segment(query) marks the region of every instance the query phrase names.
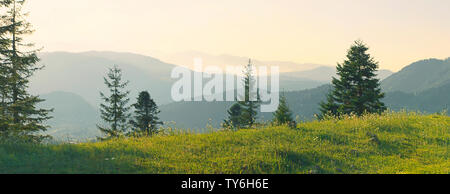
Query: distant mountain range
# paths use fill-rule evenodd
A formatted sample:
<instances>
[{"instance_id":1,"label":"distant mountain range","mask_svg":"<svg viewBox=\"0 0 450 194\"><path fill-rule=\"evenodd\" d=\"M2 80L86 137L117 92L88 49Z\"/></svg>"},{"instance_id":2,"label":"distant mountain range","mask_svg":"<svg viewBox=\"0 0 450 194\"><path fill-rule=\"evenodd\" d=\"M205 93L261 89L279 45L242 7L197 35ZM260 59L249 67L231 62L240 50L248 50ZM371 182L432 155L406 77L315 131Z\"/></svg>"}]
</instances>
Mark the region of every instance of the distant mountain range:
<instances>
[{"instance_id":1,"label":"distant mountain range","mask_svg":"<svg viewBox=\"0 0 450 194\"><path fill-rule=\"evenodd\" d=\"M47 100L41 106L55 108L54 118L47 123L53 127L47 132L58 138L89 138L99 135L95 125L99 122L98 107L99 101L99 91L104 91L103 77L106 73L108 68L115 64L123 69L124 79L130 80L131 101L134 102L138 92L142 90L148 90L160 106L161 112L160 118L167 123L181 127L198 129L205 128L208 123L217 128L226 116L226 111L233 102L181 102L171 103L170 89L175 80L170 80L170 73L176 65L169 64L154 58L130 53L98 52L72 53L57 52L41 54L41 63L47 65L45 69L37 73L32 79L31 91L36 94L45 94L41 97ZM450 92L450 59L444 60L430 59L414 63L395 74L389 71L382 70L377 73L382 80L382 89L387 92L384 102L393 110L405 109L432 112L437 112L449 106ZM318 66L309 70L282 73L280 79L281 86L295 115L302 120L311 120L318 111L318 105L325 97L331 86L329 84L331 79L336 73L334 68L325 66ZM272 119L272 113L259 114L262 121Z\"/></svg>"},{"instance_id":2,"label":"distant mountain range","mask_svg":"<svg viewBox=\"0 0 450 194\"><path fill-rule=\"evenodd\" d=\"M158 103L163 104L170 103L170 89L174 81L170 79L170 73L175 66L170 64L165 63L153 58L129 53L97 52L75 53L56 52L54 53L45 53L40 55L41 61L40 63L46 67L42 70L37 72L32 78L30 88L31 92L37 94L43 94L58 91L70 92L79 95L89 102L92 106L96 106L100 103L99 92L106 90L103 79L108 71L108 67L112 67L114 65L118 65L123 71L123 80L130 80L129 88L131 91L131 97L135 98L140 91L146 90L151 91L152 95Z\"/></svg>"},{"instance_id":3,"label":"distant mountain range","mask_svg":"<svg viewBox=\"0 0 450 194\"><path fill-rule=\"evenodd\" d=\"M40 64L46 67L42 70L37 72L32 78L30 88L31 92L35 94L43 94L58 91L72 92L82 97L89 102L92 106L96 106L100 103L99 92L107 90L102 80L109 68L117 64L123 71L123 79L130 81L129 87L132 98L136 97L139 92L145 90L149 91L158 104L167 104L172 102L170 95L171 87L176 80L170 78L171 72L177 65L166 63L154 58L146 56L129 53L105 52L94 52L72 53L62 52L44 53L40 55L41 60ZM300 71L298 74L281 75L280 79L281 89L288 91L310 89L321 85L327 83L327 80L317 79L313 77L304 77ZM323 67L326 71L323 72L323 76L330 76L330 70L333 67ZM239 57L241 66L247 64L248 59ZM320 75L320 68L316 70Z\"/></svg>"},{"instance_id":4,"label":"distant mountain range","mask_svg":"<svg viewBox=\"0 0 450 194\"><path fill-rule=\"evenodd\" d=\"M409 93L422 92L428 89L443 86L450 83L450 58L445 60L433 59L422 60L414 63L404 68L399 72L391 76L383 81L382 86L384 90L389 92L394 91L400 91Z\"/></svg>"},{"instance_id":5,"label":"distant mountain range","mask_svg":"<svg viewBox=\"0 0 450 194\"><path fill-rule=\"evenodd\" d=\"M321 66L314 69L305 71L295 72L282 73L281 77L290 78L301 78L307 80L312 80L324 83L330 83L332 79L332 77L336 77L336 67L322 66ZM394 73L391 71L382 69L377 72L377 77L381 80L383 80L392 75Z\"/></svg>"},{"instance_id":6,"label":"distant mountain range","mask_svg":"<svg viewBox=\"0 0 450 194\"><path fill-rule=\"evenodd\" d=\"M195 51L188 51L186 52L182 52L171 54L167 54L155 53L156 57L170 63L193 69L193 63L195 58L201 58L204 66L217 66L225 69L226 66L241 66L246 64L251 57L246 57L227 55L213 55L201 52ZM273 66L275 65L280 67L280 72L289 72L304 71L313 69L324 65L317 64L307 63L302 64L293 62L285 61L268 61L260 60L252 58L252 62L256 67L261 66Z\"/></svg>"},{"instance_id":7,"label":"distant mountain range","mask_svg":"<svg viewBox=\"0 0 450 194\"><path fill-rule=\"evenodd\" d=\"M280 77L280 83L282 91L294 91L314 88L327 83L331 83L331 78L336 75L336 68L333 66L322 65L309 63L298 63L283 61L265 61L256 59L252 59L252 64L257 67L262 66L279 66L281 74ZM156 54L161 58L168 62L194 70L193 63L194 58L201 58L204 66L213 65L225 69L226 66L242 66L248 63L249 58L229 55L213 55L195 51L190 51L186 52L182 52L173 54ZM381 80L391 75L393 72L386 70L380 70L378 73Z\"/></svg>"}]
</instances>

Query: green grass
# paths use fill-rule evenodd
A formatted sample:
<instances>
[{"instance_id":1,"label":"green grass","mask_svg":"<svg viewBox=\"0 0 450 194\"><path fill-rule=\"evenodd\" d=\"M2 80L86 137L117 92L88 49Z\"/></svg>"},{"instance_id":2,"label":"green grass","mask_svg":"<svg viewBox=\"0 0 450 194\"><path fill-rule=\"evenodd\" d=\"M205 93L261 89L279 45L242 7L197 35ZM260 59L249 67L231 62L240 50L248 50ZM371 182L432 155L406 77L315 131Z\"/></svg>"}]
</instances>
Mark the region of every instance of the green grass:
<instances>
[{"instance_id":1,"label":"green grass","mask_svg":"<svg viewBox=\"0 0 450 194\"><path fill-rule=\"evenodd\" d=\"M414 113L387 113L381 116L369 115L361 118L351 117L340 120L317 121L299 124L299 129L290 129L286 127L267 127L262 129L242 130L236 132L224 131L202 134L186 134L159 136L150 138L122 139L103 142L72 145L24 145L4 144L0 145L0 173L165 173L308 173L450 173L450 117L439 115L422 115Z\"/></svg>"}]
</instances>

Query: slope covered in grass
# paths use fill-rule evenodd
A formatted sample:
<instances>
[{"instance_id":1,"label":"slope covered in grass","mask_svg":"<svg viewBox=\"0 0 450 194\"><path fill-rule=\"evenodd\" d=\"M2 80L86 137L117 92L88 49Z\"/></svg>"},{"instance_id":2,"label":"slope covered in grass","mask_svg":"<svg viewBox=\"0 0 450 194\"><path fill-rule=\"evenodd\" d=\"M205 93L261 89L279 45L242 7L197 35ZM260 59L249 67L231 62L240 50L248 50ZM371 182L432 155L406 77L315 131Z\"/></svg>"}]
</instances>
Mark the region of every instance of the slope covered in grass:
<instances>
[{"instance_id":1,"label":"slope covered in grass","mask_svg":"<svg viewBox=\"0 0 450 194\"><path fill-rule=\"evenodd\" d=\"M388 113L382 116L370 115L360 118L348 118L341 120L332 119L299 124L298 129L290 129L286 127L267 127L262 129L242 130L236 132L224 131L205 134L188 134L160 136L148 138L114 140L105 142L70 145L18 145L6 144L0 145L0 173L450 173L450 117L438 115L421 115L413 113Z\"/></svg>"}]
</instances>

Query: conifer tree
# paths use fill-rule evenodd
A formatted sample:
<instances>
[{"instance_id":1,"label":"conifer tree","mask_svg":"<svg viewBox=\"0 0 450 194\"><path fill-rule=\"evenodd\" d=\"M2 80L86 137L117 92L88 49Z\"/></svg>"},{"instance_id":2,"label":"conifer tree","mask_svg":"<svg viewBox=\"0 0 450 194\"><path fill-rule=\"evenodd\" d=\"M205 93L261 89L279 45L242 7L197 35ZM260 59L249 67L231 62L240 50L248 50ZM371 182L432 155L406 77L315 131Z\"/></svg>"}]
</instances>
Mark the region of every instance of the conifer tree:
<instances>
[{"instance_id":1,"label":"conifer tree","mask_svg":"<svg viewBox=\"0 0 450 194\"><path fill-rule=\"evenodd\" d=\"M108 124L108 127L97 126L99 130L107 137L99 139L107 139L121 136L127 131L127 127L128 119L130 116L129 112L130 108L127 104L128 104L129 100L128 96L130 92L128 91L124 91L129 82L128 81L122 82L122 72L116 64L113 68L110 68L106 78L104 76L104 81L105 85L109 88L110 95L106 96L104 93L100 92L100 95L104 103L100 104L100 111L102 120Z\"/></svg>"},{"instance_id":2,"label":"conifer tree","mask_svg":"<svg viewBox=\"0 0 450 194\"><path fill-rule=\"evenodd\" d=\"M287 101L285 96L283 94L280 99L280 103L276 112L273 113L274 118L273 122L276 124L280 125L289 124L293 124L294 122L294 120L292 116L292 113L287 104Z\"/></svg>"},{"instance_id":3,"label":"conifer tree","mask_svg":"<svg viewBox=\"0 0 450 194\"><path fill-rule=\"evenodd\" d=\"M326 102L321 103L321 109L322 115L330 114L334 115L351 114L355 114L359 116L365 113L380 113L387 109L381 100L385 94L381 92L379 80L376 77L376 72L378 68L378 64L367 52L369 48L361 41L356 41L348 51L347 58L342 64L338 64L337 69L337 74L339 78L332 78L333 89L329 95Z\"/></svg>"},{"instance_id":4,"label":"conifer tree","mask_svg":"<svg viewBox=\"0 0 450 194\"><path fill-rule=\"evenodd\" d=\"M4 55L8 49L9 42L7 37L8 33L8 29L5 22L1 19L0 28L0 64L0 120L0 137L6 136L8 129L8 121L12 119L8 119L7 105L8 93L9 95L8 86L8 79L9 71L8 64L4 63L5 56ZM0 10L8 9L8 6L11 2L3 0L0 3ZM0 17L5 17L7 16L2 14Z\"/></svg>"},{"instance_id":5,"label":"conifer tree","mask_svg":"<svg viewBox=\"0 0 450 194\"><path fill-rule=\"evenodd\" d=\"M139 95L137 99L137 103L133 104L134 110L135 108L134 115L134 119L130 121L131 125L134 127L133 130L135 133L140 134L144 133L148 136L151 136L157 133L158 125L163 124L159 120L158 116L157 116L160 112L156 104L147 91L142 91Z\"/></svg>"},{"instance_id":6,"label":"conifer tree","mask_svg":"<svg viewBox=\"0 0 450 194\"><path fill-rule=\"evenodd\" d=\"M249 62L246 66L243 73L244 73L243 84L244 82L244 94L243 98L239 103L242 109L241 120L241 124L246 127L250 128L255 124L258 112L257 110L260 106L260 102L259 89L256 89L256 93L254 92L254 88L256 84L256 82L255 78L253 74L253 65L250 59Z\"/></svg>"},{"instance_id":7,"label":"conifer tree","mask_svg":"<svg viewBox=\"0 0 450 194\"><path fill-rule=\"evenodd\" d=\"M42 109L36 108L40 102L45 101L36 96L32 95L27 92L30 77L38 70L44 67L36 65L39 60L37 56L38 50L33 50L34 44L24 42L23 37L32 33L31 26L25 19L26 14L22 14L22 8L25 0L4 0L0 2L3 13L0 18L1 27L0 30L0 53L1 67L0 71L1 97L1 107L2 115L0 120L0 124L4 135L23 138L30 141L39 142L47 136L38 135L39 132L45 131L48 127L42 123L51 118L48 114L53 110Z\"/></svg>"},{"instance_id":8,"label":"conifer tree","mask_svg":"<svg viewBox=\"0 0 450 194\"><path fill-rule=\"evenodd\" d=\"M228 114L228 119L224 121L224 127L229 128L237 129L242 127L242 119L241 117L242 113L242 109L239 103L234 103L227 112Z\"/></svg>"},{"instance_id":9,"label":"conifer tree","mask_svg":"<svg viewBox=\"0 0 450 194\"><path fill-rule=\"evenodd\" d=\"M319 120L320 119L322 119L327 115L335 116L339 115L339 106L336 102L335 104L335 99L332 91L331 91L327 94L327 98L326 102L321 102L320 104L320 108L319 108L322 114L318 115Z\"/></svg>"}]
</instances>

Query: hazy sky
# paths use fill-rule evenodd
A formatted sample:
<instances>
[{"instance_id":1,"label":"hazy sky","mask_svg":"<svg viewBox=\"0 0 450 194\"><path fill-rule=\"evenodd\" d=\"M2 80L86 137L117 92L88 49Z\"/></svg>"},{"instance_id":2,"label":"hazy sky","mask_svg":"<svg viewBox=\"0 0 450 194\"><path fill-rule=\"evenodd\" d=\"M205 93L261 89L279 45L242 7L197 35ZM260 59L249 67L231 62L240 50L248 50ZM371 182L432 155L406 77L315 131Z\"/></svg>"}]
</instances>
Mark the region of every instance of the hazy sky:
<instances>
[{"instance_id":1,"label":"hazy sky","mask_svg":"<svg viewBox=\"0 0 450 194\"><path fill-rule=\"evenodd\" d=\"M249 57L265 60L279 60L303 63L313 63L334 65L345 57L346 51L354 40L361 39L370 46L372 55L380 62L381 68L397 70L419 59L430 58L450 58L450 0L444 0L279 0L28 0L27 8L30 12L30 19L36 31L32 38L39 46L43 46L46 51L82 51L97 50L126 51L149 55L156 51L168 53L172 53L195 50L212 54L226 54Z\"/></svg>"}]
</instances>

